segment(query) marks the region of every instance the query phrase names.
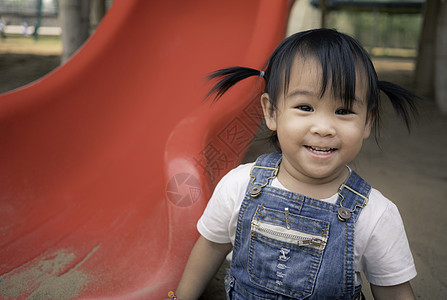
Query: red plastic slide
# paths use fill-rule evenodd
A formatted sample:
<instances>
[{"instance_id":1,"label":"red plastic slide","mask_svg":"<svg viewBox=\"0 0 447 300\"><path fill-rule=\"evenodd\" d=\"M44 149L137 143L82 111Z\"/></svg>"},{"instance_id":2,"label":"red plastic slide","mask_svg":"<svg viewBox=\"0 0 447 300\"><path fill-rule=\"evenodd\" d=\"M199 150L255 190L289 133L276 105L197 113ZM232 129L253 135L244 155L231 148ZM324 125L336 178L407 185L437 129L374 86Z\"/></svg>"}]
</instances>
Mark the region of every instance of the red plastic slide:
<instances>
[{"instance_id":1,"label":"red plastic slide","mask_svg":"<svg viewBox=\"0 0 447 300\"><path fill-rule=\"evenodd\" d=\"M203 100L210 85L205 79L207 74L218 68L239 65L261 68L271 52L284 36L291 0L196 0L172 1L116 0L94 35L70 61L44 78L24 88L0 96L0 298L94 298L161 299L176 286L190 251L198 235L195 226L217 181L241 160L259 123L258 95L263 84L262 79L252 79L237 86L215 105Z\"/></svg>"}]
</instances>

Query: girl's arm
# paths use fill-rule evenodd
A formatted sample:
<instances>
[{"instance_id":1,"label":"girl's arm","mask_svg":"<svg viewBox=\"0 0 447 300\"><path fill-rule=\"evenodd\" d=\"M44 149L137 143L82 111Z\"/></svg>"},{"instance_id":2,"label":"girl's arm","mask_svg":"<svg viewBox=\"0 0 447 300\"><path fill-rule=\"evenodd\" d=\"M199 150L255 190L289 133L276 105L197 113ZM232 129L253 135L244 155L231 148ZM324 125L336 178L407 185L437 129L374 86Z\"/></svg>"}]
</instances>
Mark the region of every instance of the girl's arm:
<instances>
[{"instance_id":1,"label":"girl's arm","mask_svg":"<svg viewBox=\"0 0 447 300\"><path fill-rule=\"evenodd\" d=\"M224 244L220 244L212 242L200 236L195 245L190 255L180 282L175 293L179 300L191 300L199 298L205 289L207 285L216 273L220 267L227 254L232 250L232 243Z\"/></svg>"},{"instance_id":2,"label":"girl's arm","mask_svg":"<svg viewBox=\"0 0 447 300\"><path fill-rule=\"evenodd\" d=\"M405 282L405 283L393 286L379 286L371 284L371 290L375 300L380 300L384 299L405 300L414 300L415 298L413 291L409 282Z\"/></svg>"}]
</instances>

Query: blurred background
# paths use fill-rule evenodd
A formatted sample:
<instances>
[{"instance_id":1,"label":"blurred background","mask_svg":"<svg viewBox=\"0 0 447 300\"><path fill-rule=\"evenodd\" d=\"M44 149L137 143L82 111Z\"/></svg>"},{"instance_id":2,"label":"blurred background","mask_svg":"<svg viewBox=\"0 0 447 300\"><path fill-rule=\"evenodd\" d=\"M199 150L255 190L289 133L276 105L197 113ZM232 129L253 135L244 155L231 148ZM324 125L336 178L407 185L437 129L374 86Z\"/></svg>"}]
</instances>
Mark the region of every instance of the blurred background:
<instances>
[{"instance_id":1,"label":"blurred background","mask_svg":"<svg viewBox=\"0 0 447 300\"><path fill-rule=\"evenodd\" d=\"M303 30L322 27L333 28L354 36L365 46L372 58L380 79L395 82L421 95L424 100L419 103L421 117L409 136L406 132L405 126L395 118L389 105L384 105L383 121L379 147L374 139L368 140L362 152L354 164L355 169L369 182L397 204L402 215L419 274L412 283L418 299L445 299L447 295L447 257L445 249L447 238L443 230L447 223L443 214L447 197L447 161L445 157L447 122L447 2L443 0L378 0L374 1L297 0L292 8L286 35ZM0 93L7 92L33 82L63 64L76 53L94 32L101 20L113 4L113 0L0 0ZM223 267L209 287L202 299L224 299L222 288L224 272ZM253 161L259 153L268 151L261 128L244 161ZM367 298L372 299L369 291L366 287Z\"/></svg>"}]
</instances>

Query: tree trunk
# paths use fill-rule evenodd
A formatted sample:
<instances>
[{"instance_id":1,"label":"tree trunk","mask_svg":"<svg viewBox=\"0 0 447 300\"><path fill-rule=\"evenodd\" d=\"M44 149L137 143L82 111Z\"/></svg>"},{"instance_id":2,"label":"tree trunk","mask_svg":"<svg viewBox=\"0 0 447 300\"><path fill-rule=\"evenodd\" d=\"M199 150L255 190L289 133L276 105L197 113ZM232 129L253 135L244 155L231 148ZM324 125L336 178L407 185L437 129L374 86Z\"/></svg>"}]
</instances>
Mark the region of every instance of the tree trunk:
<instances>
[{"instance_id":1,"label":"tree trunk","mask_svg":"<svg viewBox=\"0 0 447 300\"><path fill-rule=\"evenodd\" d=\"M76 52L89 37L89 0L59 0L60 20L62 31L62 44L63 48L62 55L62 63L64 63Z\"/></svg>"},{"instance_id":2,"label":"tree trunk","mask_svg":"<svg viewBox=\"0 0 447 300\"><path fill-rule=\"evenodd\" d=\"M90 31L93 32L99 24L104 16L106 12L106 0L91 0L90 13Z\"/></svg>"},{"instance_id":3,"label":"tree trunk","mask_svg":"<svg viewBox=\"0 0 447 300\"><path fill-rule=\"evenodd\" d=\"M438 15L441 0L426 0L425 6L423 26L419 42L419 46L418 55L416 63L416 68L415 79L418 92L423 95L429 96L433 96L434 92L434 63L436 31Z\"/></svg>"},{"instance_id":4,"label":"tree trunk","mask_svg":"<svg viewBox=\"0 0 447 300\"><path fill-rule=\"evenodd\" d=\"M327 4L326 0L320 0L321 19L321 28L326 28L327 22Z\"/></svg>"},{"instance_id":5,"label":"tree trunk","mask_svg":"<svg viewBox=\"0 0 447 300\"><path fill-rule=\"evenodd\" d=\"M438 18L436 49L435 64L435 99L438 106L444 113L447 113L447 1L443 1L440 7Z\"/></svg>"}]
</instances>

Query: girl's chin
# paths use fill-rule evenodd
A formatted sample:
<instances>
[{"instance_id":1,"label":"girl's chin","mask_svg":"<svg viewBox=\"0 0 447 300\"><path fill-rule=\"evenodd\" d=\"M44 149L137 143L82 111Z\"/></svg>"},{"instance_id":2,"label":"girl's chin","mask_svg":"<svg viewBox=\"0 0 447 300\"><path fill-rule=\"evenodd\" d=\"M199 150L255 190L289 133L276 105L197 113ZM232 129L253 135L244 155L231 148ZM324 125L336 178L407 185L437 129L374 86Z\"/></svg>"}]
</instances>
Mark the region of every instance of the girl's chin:
<instances>
[{"instance_id":1,"label":"girl's chin","mask_svg":"<svg viewBox=\"0 0 447 300\"><path fill-rule=\"evenodd\" d=\"M311 166L306 168L307 172L303 173L310 181L326 183L336 180L339 180L342 176L344 180L349 173L349 172L345 165L339 167L333 168L327 166L323 167L314 166L314 167Z\"/></svg>"}]
</instances>

